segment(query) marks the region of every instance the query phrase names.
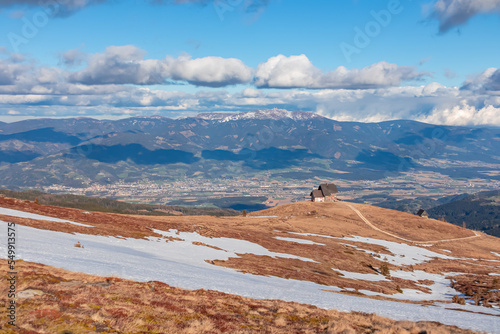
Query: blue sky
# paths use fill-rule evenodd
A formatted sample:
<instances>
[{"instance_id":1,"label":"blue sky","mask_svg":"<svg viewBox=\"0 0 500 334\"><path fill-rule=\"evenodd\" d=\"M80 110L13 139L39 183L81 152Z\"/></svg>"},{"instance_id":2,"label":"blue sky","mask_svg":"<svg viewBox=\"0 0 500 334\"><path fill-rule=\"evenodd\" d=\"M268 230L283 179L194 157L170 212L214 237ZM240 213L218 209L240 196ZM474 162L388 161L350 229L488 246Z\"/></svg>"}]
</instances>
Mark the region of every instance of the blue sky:
<instances>
[{"instance_id":1,"label":"blue sky","mask_svg":"<svg viewBox=\"0 0 500 334\"><path fill-rule=\"evenodd\" d=\"M500 74L499 65L500 45L497 34L500 29L500 0L351 0L342 1L226 0L98 0L0 0L0 120L10 121L33 117L63 117L84 116L104 118L116 118L140 115L189 116L202 112L231 112L275 108L312 111L333 119L355 121L381 121L393 119L410 119L439 124L466 125L500 125Z\"/></svg>"}]
</instances>

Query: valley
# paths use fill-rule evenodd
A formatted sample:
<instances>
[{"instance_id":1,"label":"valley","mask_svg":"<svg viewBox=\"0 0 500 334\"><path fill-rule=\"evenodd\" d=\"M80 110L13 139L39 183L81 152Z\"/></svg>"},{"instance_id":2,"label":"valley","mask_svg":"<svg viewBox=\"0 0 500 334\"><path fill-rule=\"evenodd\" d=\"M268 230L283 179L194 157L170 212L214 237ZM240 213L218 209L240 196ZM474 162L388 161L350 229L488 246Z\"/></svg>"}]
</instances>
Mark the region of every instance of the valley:
<instances>
[{"instance_id":1,"label":"valley","mask_svg":"<svg viewBox=\"0 0 500 334\"><path fill-rule=\"evenodd\" d=\"M339 122L308 112L273 109L233 114L213 113L177 119L156 116L131 118L113 121L87 118L32 120L0 124L0 187L19 190L35 189L53 193L64 193L124 200L139 203L231 208L238 210L255 210L304 200L314 186L326 180L338 183L344 199L373 204L393 200L410 200L425 196L435 200L442 197L500 189L500 130L493 128L474 128L431 125L412 121L392 121L376 123ZM235 198L220 203L219 198Z\"/></svg>"}]
</instances>

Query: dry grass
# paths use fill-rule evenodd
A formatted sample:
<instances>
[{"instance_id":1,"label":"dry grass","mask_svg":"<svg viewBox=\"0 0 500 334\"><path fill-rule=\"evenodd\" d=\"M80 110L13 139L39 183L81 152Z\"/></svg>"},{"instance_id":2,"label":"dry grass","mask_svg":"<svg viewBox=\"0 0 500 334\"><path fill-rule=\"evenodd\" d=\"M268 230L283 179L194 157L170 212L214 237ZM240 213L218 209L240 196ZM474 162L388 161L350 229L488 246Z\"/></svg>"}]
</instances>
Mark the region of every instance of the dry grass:
<instances>
[{"instance_id":1,"label":"dry grass","mask_svg":"<svg viewBox=\"0 0 500 334\"><path fill-rule=\"evenodd\" d=\"M458 291L465 294L466 297L472 299L476 305L485 307L500 306L500 284L498 276L482 275L472 275L462 275L454 276L453 279L452 287ZM455 302L463 303L466 300L460 300L456 298Z\"/></svg>"},{"instance_id":2,"label":"dry grass","mask_svg":"<svg viewBox=\"0 0 500 334\"><path fill-rule=\"evenodd\" d=\"M149 236L156 236L152 229L194 232L207 237L223 237L241 239L256 243L274 252L291 254L315 260L316 262L307 262L294 259L276 258L246 254L224 261L212 261L211 264L233 268L249 273L304 280L326 285L359 290L368 290L386 294L387 297L371 297L385 300L402 289L414 289L427 292L427 288L412 281L396 278L377 282L349 279L338 274L334 269L371 274L384 270L384 256L389 253L381 246L315 236L300 236L289 232L309 233L337 237L356 235L398 242L402 241L370 228L348 207L342 203L322 203L300 202L249 214L248 217L213 217L207 216L161 217L132 216L94 212L90 214L74 209L46 206L0 197L0 206L45 215L66 219L94 226L90 227L20 218L0 216L0 220L12 221L22 225L62 232L142 238ZM467 272L473 275L500 274L500 260L491 252L500 253L500 239L490 236L481 236L480 238L440 243L425 248L448 256L450 251L457 260L436 259L418 265L398 267L388 263L388 270L422 270L430 273ZM358 204L352 204L378 228L408 239L420 241L468 237L473 232L450 224L390 210ZM278 240L277 236L311 240L324 245L310 245ZM374 255L355 249L355 246L368 250ZM174 242L179 238L169 237L166 242ZM206 322L199 320L196 326L205 326ZM198 246L214 247L195 241ZM255 216L277 216L268 218L255 218ZM102 311L99 316L104 317L109 314ZM284 319L271 320L280 324Z\"/></svg>"},{"instance_id":3,"label":"dry grass","mask_svg":"<svg viewBox=\"0 0 500 334\"><path fill-rule=\"evenodd\" d=\"M398 322L371 314L353 312L349 313L320 309L312 306L274 300L256 300L214 291L199 290L191 291L171 287L161 282L152 282L142 283L111 277L101 277L71 272L39 264L18 261L18 290L35 289L43 291L43 295L17 300L17 328L1 323L0 332L7 334L20 334L139 333L314 333L429 333L472 333L474 332L432 322ZM0 294L3 314L5 313L6 293L7 286L2 283ZM5 281L6 271L6 260L0 260L0 275Z\"/></svg>"}]
</instances>

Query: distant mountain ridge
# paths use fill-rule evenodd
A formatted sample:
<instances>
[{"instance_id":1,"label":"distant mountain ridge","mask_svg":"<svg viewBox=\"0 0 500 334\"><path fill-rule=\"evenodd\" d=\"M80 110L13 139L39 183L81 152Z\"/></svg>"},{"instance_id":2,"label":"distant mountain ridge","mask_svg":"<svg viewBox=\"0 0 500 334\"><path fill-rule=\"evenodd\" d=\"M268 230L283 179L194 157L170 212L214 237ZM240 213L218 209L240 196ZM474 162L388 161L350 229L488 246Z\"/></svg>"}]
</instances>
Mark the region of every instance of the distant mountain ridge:
<instances>
[{"instance_id":1,"label":"distant mountain ridge","mask_svg":"<svg viewBox=\"0 0 500 334\"><path fill-rule=\"evenodd\" d=\"M251 178L264 171L272 178L306 180L318 177L333 180L380 180L410 171L428 171L452 178L464 177L496 181L500 180L500 174L492 172L500 162L500 129L441 126L403 120L374 123L339 122L313 113L272 109L233 114L213 113L178 119L157 116L135 117L117 120L98 120L90 118L48 119L27 120L13 123L0 123L0 185L9 188L24 187L34 188L56 184L74 187L122 182L178 180L184 178L194 179Z\"/></svg>"}]
</instances>

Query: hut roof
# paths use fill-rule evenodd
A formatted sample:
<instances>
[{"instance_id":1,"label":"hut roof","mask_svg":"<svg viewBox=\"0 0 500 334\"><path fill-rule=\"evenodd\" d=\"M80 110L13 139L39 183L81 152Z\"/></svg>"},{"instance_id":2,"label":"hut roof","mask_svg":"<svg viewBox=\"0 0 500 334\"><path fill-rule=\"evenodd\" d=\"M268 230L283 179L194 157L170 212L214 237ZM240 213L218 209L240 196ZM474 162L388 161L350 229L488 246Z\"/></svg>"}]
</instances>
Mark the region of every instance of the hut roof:
<instances>
[{"instance_id":1,"label":"hut roof","mask_svg":"<svg viewBox=\"0 0 500 334\"><path fill-rule=\"evenodd\" d=\"M318 190L322 191L323 195L325 196L329 196L334 195L338 193L338 190L336 185L332 183L330 184L324 183L326 184L321 184L318 189Z\"/></svg>"},{"instance_id":2,"label":"hut roof","mask_svg":"<svg viewBox=\"0 0 500 334\"><path fill-rule=\"evenodd\" d=\"M311 196L315 198L324 197L323 193L319 190L313 190L310 195Z\"/></svg>"},{"instance_id":3,"label":"hut roof","mask_svg":"<svg viewBox=\"0 0 500 334\"><path fill-rule=\"evenodd\" d=\"M417 213L418 216L428 216L428 214L424 209L420 209Z\"/></svg>"}]
</instances>

